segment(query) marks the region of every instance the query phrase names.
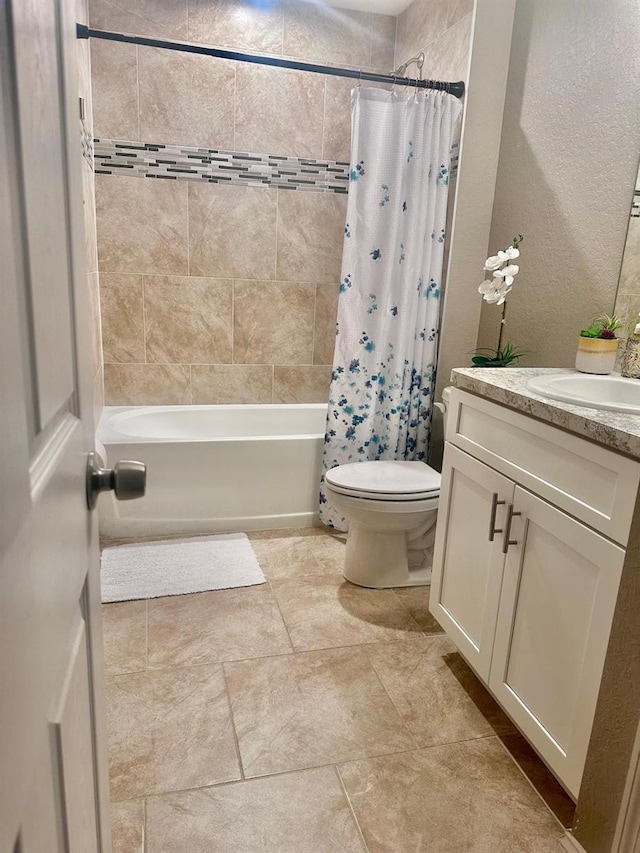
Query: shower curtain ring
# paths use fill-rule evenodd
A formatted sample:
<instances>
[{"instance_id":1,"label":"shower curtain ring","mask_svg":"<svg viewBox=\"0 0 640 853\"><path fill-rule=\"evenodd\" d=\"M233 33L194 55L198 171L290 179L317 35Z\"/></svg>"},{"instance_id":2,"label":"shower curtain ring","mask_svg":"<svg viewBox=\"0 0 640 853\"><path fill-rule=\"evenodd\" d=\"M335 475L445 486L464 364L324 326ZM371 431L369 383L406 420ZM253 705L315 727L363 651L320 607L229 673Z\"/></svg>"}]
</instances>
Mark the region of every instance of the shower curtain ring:
<instances>
[{"instance_id":1,"label":"shower curtain ring","mask_svg":"<svg viewBox=\"0 0 640 853\"><path fill-rule=\"evenodd\" d=\"M358 84L357 88L360 89L361 89L362 85L362 68L359 68L359 73Z\"/></svg>"}]
</instances>

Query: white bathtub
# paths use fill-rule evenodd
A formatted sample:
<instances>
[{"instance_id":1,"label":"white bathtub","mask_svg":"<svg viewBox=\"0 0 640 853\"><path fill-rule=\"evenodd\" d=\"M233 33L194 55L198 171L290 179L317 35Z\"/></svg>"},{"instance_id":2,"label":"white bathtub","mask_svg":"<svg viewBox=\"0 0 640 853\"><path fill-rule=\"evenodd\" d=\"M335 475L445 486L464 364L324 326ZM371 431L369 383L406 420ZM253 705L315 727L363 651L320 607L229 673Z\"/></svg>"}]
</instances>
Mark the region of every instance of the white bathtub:
<instances>
[{"instance_id":1,"label":"white bathtub","mask_svg":"<svg viewBox=\"0 0 640 853\"><path fill-rule=\"evenodd\" d=\"M322 450L327 404L304 405L266 405L105 407L99 425L96 438L106 447L108 465L112 466L119 459L136 459L147 463L147 493L143 499L118 503L109 492L98 501L101 535L108 537L132 537L153 535L205 533L310 526L317 522L318 498Z\"/></svg>"}]
</instances>

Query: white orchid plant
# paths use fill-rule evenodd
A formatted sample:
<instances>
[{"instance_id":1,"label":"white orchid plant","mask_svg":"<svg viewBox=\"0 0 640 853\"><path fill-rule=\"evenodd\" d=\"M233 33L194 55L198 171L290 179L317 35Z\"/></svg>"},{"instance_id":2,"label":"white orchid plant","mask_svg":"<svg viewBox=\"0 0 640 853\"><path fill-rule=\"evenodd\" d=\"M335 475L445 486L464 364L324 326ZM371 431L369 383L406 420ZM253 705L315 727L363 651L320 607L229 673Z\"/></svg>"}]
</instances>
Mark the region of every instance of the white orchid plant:
<instances>
[{"instance_id":1,"label":"white orchid plant","mask_svg":"<svg viewBox=\"0 0 640 853\"><path fill-rule=\"evenodd\" d=\"M517 235L507 249L498 251L497 255L488 257L484 264L484 270L492 273L492 278L484 280L477 289L487 303L502 306L502 314L497 349L478 349L472 360L475 366L492 367L506 366L523 355L513 344L507 343L503 349L502 340L506 318L507 296L514 286L515 277L519 272L520 268L518 264L514 263L520 256L519 247L523 240L523 235Z\"/></svg>"}]
</instances>

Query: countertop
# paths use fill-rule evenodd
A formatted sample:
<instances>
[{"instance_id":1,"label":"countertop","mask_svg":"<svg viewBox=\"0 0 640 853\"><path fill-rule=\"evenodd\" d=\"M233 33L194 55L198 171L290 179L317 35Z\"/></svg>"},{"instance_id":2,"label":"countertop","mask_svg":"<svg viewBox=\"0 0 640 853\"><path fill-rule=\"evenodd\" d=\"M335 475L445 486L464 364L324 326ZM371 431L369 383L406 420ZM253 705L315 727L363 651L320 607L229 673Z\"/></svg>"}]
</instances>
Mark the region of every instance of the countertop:
<instances>
[{"instance_id":1,"label":"countertop","mask_svg":"<svg viewBox=\"0 0 640 853\"><path fill-rule=\"evenodd\" d=\"M634 458L640 460L640 416L582 407L540 396L527 388L527 383L531 378L543 375L576 372L570 369L554 368L457 368L452 371L451 382L454 387L476 394L554 425Z\"/></svg>"}]
</instances>

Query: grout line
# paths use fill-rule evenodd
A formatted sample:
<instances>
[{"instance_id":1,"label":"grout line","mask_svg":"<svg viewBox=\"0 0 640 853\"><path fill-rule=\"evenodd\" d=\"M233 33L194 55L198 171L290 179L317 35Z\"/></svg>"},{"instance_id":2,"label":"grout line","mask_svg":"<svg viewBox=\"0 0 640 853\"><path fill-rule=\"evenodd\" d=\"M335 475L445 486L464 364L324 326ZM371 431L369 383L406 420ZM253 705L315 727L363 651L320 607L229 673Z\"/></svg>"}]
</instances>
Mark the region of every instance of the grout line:
<instances>
[{"instance_id":1,"label":"grout line","mask_svg":"<svg viewBox=\"0 0 640 853\"><path fill-rule=\"evenodd\" d=\"M147 797L143 798L143 811L142 834L142 844L141 853L143 853L147 849L148 827Z\"/></svg>"},{"instance_id":2,"label":"grout line","mask_svg":"<svg viewBox=\"0 0 640 853\"><path fill-rule=\"evenodd\" d=\"M235 747L242 780L246 779L238 738L230 693L228 685L226 672L223 664L221 664L223 679L229 711L232 730Z\"/></svg>"},{"instance_id":3,"label":"grout line","mask_svg":"<svg viewBox=\"0 0 640 853\"><path fill-rule=\"evenodd\" d=\"M141 275L142 301L142 315L143 337L144 364L148 364L147 347L147 323L146 300L146 284L144 275Z\"/></svg>"},{"instance_id":4,"label":"grout line","mask_svg":"<svg viewBox=\"0 0 640 853\"><path fill-rule=\"evenodd\" d=\"M281 608L280 603L271 583L271 580L267 578L266 581L270 592L275 602L283 624L289 640L292 650L292 651L287 654L295 654L296 650L288 626ZM286 655L279 655L276 657L282 657Z\"/></svg>"},{"instance_id":5,"label":"grout line","mask_svg":"<svg viewBox=\"0 0 640 853\"><path fill-rule=\"evenodd\" d=\"M339 770L337 763L334 767L338 782L345 798L357 828L365 851L369 852L369 848L367 844L361 827L354 808Z\"/></svg>"},{"instance_id":6,"label":"grout line","mask_svg":"<svg viewBox=\"0 0 640 853\"><path fill-rule=\"evenodd\" d=\"M144 671L147 672L149 671L149 599L147 599L145 609L145 666Z\"/></svg>"},{"instance_id":7,"label":"grout line","mask_svg":"<svg viewBox=\"0 0 640 853\"><path fill-rule=\"evenodd\" d=\"M136 44L136 101L137 123L137 138L136 142L140 143L141 139L140 109L139 65L139 46Z\"/></svg>"}]
</instances>

